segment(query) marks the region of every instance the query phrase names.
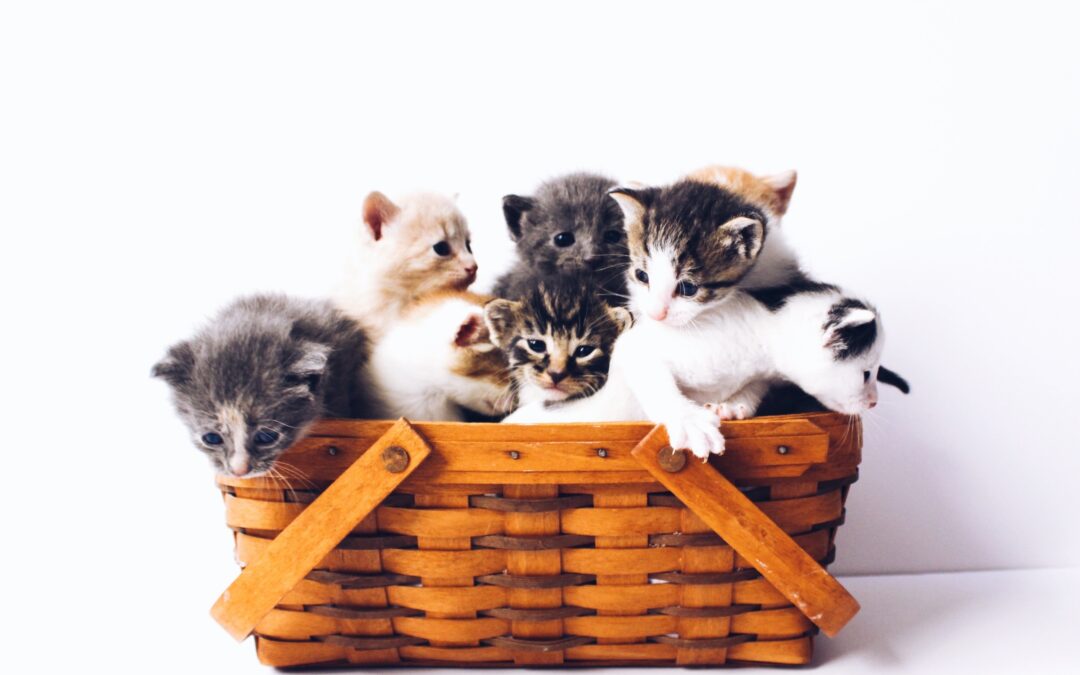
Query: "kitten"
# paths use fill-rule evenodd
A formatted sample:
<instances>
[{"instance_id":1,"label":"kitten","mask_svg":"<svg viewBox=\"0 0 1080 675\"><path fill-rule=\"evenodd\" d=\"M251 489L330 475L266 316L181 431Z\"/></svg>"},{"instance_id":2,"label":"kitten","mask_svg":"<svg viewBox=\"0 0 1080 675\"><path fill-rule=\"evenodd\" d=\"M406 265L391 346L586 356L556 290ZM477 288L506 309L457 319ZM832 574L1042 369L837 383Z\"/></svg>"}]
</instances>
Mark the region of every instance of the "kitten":
<instances>
[{"instance_id":1,"label":"kitten","mask_svg":"<svg viewBox=\"0 0 1080 675\"><path fill-rule=\"evenodd\" d=\"M503 211L510 236L516 244L519 258L514 267L497 281L494 292L498 297L516 299L526 296L535 286L538 280L566 275L590 275L606 300L615 304L624 304L627 251L621 211L606 193L617 185L614 180L597 174L574 173L546 181L539 186L533 196L506 195L503 200Z\"/></svg>"},{"instance_id":2,"label":"kitten","mask_svg":"<svg viewBox=\"0 0 1080 675\"><path fill-rule=\"evenodd\" d=\"M619 188L609 193L625 213L631 264L628 272L630 305L636 317L682 327L705 309L719 305L753 270L764 245L769 215L763 207L721 187L692 180L683 180L666 187L638 189Z\"/></svg>"},{"instance_id":3,"label":"kitten","mask_svg":"<svg viewBox=\"0 0 1080 675\"><path fill-rule=\"evenodd\" d=\"M483 319L484 304L490 299L467 292L440 292L421 300L408 308L375 344L369 366L371 378L382 404L381 416L389 418L406 417L412 420L439 421L466 421L468 410L488 417L505 414L513 408L514 397L505 356L491 341Z\"/></svg>"},{"instance_id":4,"label":"kitten","mask_svg":"<svg viewBox=\"0 0 1080 675\"><path fill-rule=\"evenodd\" d=\"M280 295L258 295L239 299L225 308L192 338L175 344L151 372L171 386L177 411L190 430L195 447L207 454L217 472L229 476L256 476L269 472L278 456L305 435L310 424L320 417L368 417L372 407L361 371L369 348L363 329L327 303L295 299Z\"/></svg>"},{"instance_id":5,"label":"kitten","mask_svg":"<svg viewBox=\"0 0 1080 675\"><path fill-rule=\"evenodd\" d=\"M464 290L475 280L478 266L472 252L468 224L452 199L437 194L422 193L409 196L395 203L380 192L372 192L365 199L363 209L364 227L358 228L358 239L345 280L335 293L335 302L340 309L360 323L374 336L380 335L408 304L425 295L444 289Z\"/></svg>"},{"instance_id":6,"label":"kitten","mask_svg":"<svg viewBox=\"0 0 1080 675\"><path fill-rule=\"evenodd\" d=\"M632 321L627 309L609 305L589 288L587 279L570 277L542 281L518 302L502 299L491 301L485 308L484 316L493 340L507 355L520 402L569 400L589 395L601 388L606 380L612 346L616 338Z\"/></svg>"},{"instance_id":7,"label":"kitten","mask_svg":"<svg viewBox=\"0 0 1080 675\"><path fill-rule=\"evenodd\" d=\"M673 447L685 447L699 457L723 451L723 439L716 430L719 419L744 419L754 413L769 382L791 381L831 410L853 415L874 407L878 399L876 381L887 379L880 365L884 334L879 315L868 302L846 295L836 287L823 285L821 289L793 295L781 306L771 308L745 291L734 291L724 303L724 310L699 313L690 332L682 326L653 321L637 324L617 341L608 384L591 398L545 409L533 404L514 413L506 422L626 421L645 418L666 423Z\"/></svg>"},{"instance_id":8,"label":"kitten","mask_svg":"<svg viewBox=\"0 0 1080 675\"><path fill-rule=\"evenodd\" d=\"M767 205L747 199L720 185L685 179L667 187L638 190L618 188L611 193L624 212L631 262L629 277L631 309L639 321L620 338L615 351L617 360L626 366L614 368L626 384L621 388L640 408L641 417L666 425L673 446L687 447L698 457L724 450L717 414L700 404L712 401L712 383L730 372L740 372L739 351L721 338L728 310L739 314L739 302L728 304L732 298L749 298L735 288L752 272L762 250L770 214ZM745 390L727 391L720 412L746 415L764 393L762 383L754 381ZM695 401L683 390L700 395ZM615 388L607 396L615 396L621 389Z\"/></svg>"}]
</instances>

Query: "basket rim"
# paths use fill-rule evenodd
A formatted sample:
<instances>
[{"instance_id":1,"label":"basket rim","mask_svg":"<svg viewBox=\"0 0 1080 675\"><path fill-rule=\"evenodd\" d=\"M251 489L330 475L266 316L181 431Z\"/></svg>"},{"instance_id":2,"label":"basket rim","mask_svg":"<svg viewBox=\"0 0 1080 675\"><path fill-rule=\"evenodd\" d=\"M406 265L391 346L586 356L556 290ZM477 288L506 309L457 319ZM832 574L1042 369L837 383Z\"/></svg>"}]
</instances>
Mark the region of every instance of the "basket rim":
<instances>
[{"instance_id":1,"label":"basket rim","mask_svg":"<svg viewBox=\"0 0 1080 675\"><path fill-rule=\"evenodd\" d=\"M410 423L432 448L431 458L399 488L410 492L426 485L527 484L602 484L655 483L655 479L630 455L632 449L661 425L644 422L617 423L517 424L445 422ZM722 430L728 447L724 455L710 457L709 462L731 480L744 483L800 478L826 480L854 473L861 460L861 419L829 412L760 417L723 423ZM394 423L380 420L322 419L314 425L308 435L283 454L281 458L303 474L292 488L327 484L361 456ZM262 478L215 476L218 487L275 488L290 480Z\"/></svg>"}]
</instances>

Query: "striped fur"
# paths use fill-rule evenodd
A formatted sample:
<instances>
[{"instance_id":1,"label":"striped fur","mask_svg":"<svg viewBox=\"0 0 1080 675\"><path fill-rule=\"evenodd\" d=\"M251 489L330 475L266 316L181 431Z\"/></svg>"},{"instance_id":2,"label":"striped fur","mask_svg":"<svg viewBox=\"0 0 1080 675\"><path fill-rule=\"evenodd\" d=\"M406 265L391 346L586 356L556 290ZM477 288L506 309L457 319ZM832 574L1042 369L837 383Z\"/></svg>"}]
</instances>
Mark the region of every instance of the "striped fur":
<instances>
[{"instance_id":1,"label":"striped fur","mask_svg":"<svg viewBox=\"0 0 1080 675\"><path fill-rule=\"evenodd\" d=\"M485 307L485 319L495 343L506 353L518 393L519 402L525 403L536 400L559 401L587 396L600 388L606 380L612 346L619 333L630 324L630 313L623 308L608 306L585 281L572 277L564 279L549 279L542 281L519 301L495 300Z\"/></svg>"}]
</instances>

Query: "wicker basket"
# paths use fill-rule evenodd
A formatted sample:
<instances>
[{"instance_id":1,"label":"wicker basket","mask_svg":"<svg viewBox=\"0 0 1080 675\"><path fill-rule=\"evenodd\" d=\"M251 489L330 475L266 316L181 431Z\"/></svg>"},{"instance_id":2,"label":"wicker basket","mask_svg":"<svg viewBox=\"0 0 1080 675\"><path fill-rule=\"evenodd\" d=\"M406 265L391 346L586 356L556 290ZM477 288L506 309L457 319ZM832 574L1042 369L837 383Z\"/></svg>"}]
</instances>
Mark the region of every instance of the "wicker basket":
<instances>
[{"instance_id":1,"label":"wicker basket","mask_svg":"<svg viewBox=\"0 0 1080 675\"><path fill-rule=\"evenodd\" d=\"M254 632L261 663L279 667L322 665L685 665L742 663L805 664L811 659L811 639L819 628L832 635L858 610L857 602L822 568L834 558L834 536L843 519L847 487L856 480L862 439L858 420L831 413L760 418L723 424L728 451L705 465L669 448L663 427L641 424L531 426L326 420L283 458L295 479L219 479L242 573L211 611L238 640Z\"/></svg>"}]
</instances>

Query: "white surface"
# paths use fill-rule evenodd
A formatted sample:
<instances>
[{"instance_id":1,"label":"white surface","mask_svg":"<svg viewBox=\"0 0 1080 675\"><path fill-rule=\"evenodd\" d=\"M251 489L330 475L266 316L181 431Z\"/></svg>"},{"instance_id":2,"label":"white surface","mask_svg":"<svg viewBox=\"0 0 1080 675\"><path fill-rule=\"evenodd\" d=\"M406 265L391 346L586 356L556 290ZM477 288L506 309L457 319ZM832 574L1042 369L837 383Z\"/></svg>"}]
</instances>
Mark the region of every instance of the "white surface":
<instances>
[{"instance_id":1,"label":"white surface","mask_svg":"<svg viewBox=\"0 0 1080 675\"><path fill-rule=\"evenodd\" d=\"M1080 621L1080 569L853 577L841 579L862 604L862 610L835 640L820 636L815 639L814 672L830 675L864 675L871 672L922 675L937 673L995 675L1025 672L1037 675L1075 674L1080 663L1075 647ZM50 650L48 662L74 657L70 672L96 672L107 663L111 672L208 672L237 674L274 672L258 664L252 641L237 645L206 615L206 597L183 598L168 589L146 595L135 607L154 612L149 603L167 602L175 614L166 631L153 621L136 622L117 635L107 625L101 628L110 638L94 642L81 631L67 634L67 647ZM690 671L684 669L608 668L588 672L638 674ZM458 669L394 669L381 672L396 673L463 673ZM784 669L755 667L732 671L738 673L780 673ZM519 670L483 670L492 673L523 673Z\"/></svg>"},{"instance_id":2,"label":"white surface","mask_svg":"<svg viewBox=\"0 0 1080 675\"><path fill-rule=\"evenodd\" d=\"M888 364L913 380L911 398L888 393L868 423L862 479L852 492L837 571L876 572L1080 565L1074 484L1080 462L1074 419L1078 401L1076 253L1080 239L1076 193L1080 180L1080 53L1067 4L905 3L884 9L860 3L554 3L468 8L462 3L406 4L215 2L5 3L0 9L0 227L0 282L4 288L5 534L4 578L23 633L12 640L51 664L82 647L99 659L202 667L242 662L204 612L233 574L210 475L169 408L165 387L147 374L164 349L232 296L261 288L320 295L336 278L335 256L371 188L394 194L419 186L460 193L486 283L509 261L498 199L558 172L586 167L644 181L663 181L712 161L801 173L786 227L813 272L875 298L889 329ZM901 664L919 655L908 639L963 653L1033 641L1042 631L1016 616L1001 620L1002 637L961 629L923 634L923 625L982 616L948 613L909 623L895 650ZM880 616L919 616L921 595L883 595Z\"/></svg>"}]
</instances>

